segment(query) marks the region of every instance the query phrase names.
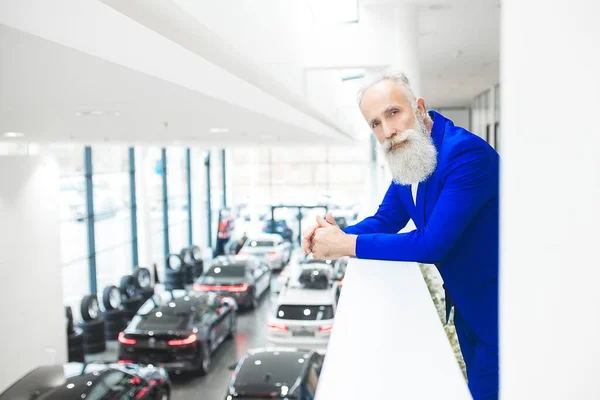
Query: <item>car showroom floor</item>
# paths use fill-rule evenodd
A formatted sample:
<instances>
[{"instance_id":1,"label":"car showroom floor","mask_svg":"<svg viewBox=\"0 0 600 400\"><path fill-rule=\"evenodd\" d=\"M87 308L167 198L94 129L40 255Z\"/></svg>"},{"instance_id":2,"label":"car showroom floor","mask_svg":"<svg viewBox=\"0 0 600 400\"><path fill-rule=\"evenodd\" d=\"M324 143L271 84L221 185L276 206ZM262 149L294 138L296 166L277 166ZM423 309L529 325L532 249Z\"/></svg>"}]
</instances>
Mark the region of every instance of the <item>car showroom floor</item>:
<instances>
[{"instance_id":1,"label":"car showroom floor","mask_svg":"<svg viewBox=\"0 0 600 400\"><path fill-rule=\"evenodd\" d=\"M271 313L277 295L274 291L277 284L277 276L273 275L271 292L265 294L262 298L258 308L253 311L243 311L238 314L238 333L234 340L224 342L217 351L213 354L211 371L207 376L201 377L190 374L179 376L171 375L173 386L172 400L200 399L205 400L220 400L224 399L231 373L228 366L236 363L247 349L257 348L266 346L267 330L267 321ZM110 361L116 361L117 342L108 342L107 351L103 353L86 357L88 362L94 360Z\"/></svg>"}]
</instances>

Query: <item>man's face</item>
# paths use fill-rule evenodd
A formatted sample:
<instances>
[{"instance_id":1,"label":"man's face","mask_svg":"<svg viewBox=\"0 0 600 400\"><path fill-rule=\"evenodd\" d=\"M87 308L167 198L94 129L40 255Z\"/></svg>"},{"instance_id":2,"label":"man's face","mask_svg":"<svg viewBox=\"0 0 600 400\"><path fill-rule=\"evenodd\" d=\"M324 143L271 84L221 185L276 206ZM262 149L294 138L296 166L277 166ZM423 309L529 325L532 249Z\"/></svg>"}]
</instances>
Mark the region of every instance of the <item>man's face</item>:
<instances>
[{"instance_id":1,"label":"man's face","mask_svg":"<svg viewBox=\"0 0 600 400\"><path fill-rule=\"evenodd\" d=\"M361 103L361 111L367 122L381 145L386 140L397 134L413 128L415 123L415 112L404 92L396 83L390 80L385 80L369 88L364 94Z\"/></svg>"},{"instance_id":2,"label":"man's face","mask_svg":"<svg viewBox=\"0 0 600 400\"><path fill-rule=\"evenodd\" d=\"M393 81L385 80L374 85L364 93L361 104L362 113L380 143L380 149L388 162L394 181L404 185L418 183L428 178L434 170L437 164L437 152L423 118L425 111L422 99L418 100L418 110L414 109L400 86Z\"/></svg>"}]
</instances>

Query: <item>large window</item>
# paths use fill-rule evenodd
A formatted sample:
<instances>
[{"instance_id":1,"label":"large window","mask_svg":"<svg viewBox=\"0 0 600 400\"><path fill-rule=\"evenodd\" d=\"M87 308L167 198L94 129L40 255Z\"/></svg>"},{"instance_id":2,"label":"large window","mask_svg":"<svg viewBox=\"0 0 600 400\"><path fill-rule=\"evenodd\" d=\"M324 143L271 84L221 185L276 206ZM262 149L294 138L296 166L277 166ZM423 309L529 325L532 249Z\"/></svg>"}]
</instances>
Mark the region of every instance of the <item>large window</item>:
<instances>
[{"instance_id":1,"label":"large window","mask_svg":"<svg viewBox=\"0 0 600 400\"><path fill-rule=\"evenodd\" d=\"M93 194L95 233L97 287L99 294L107 285L118 285L121 277L132 272L132 246L130 189L128 148L124 146L94 146L92 150L93 170Z\"/></svg>"},{"instance_id":2,"label":"large window","mask_svg":"<svg viewBox=\"0 0 600 400\"><path fill-rule=\"evenodd\" d=\"M49 151L57 158L60 170L60 238L64 304L71 306L77 319L79 303L82 297L90 292L89 257L87 226L87 213L86 190L84 166L84 151L83 146L69 145L55 145L49 147Z\"/></svg>"},{"instance_id":3,"label":"large window","mask_svg":"<svg viewBox=\"0 0 600 400\"><path fill-rule=\"evenodd\" d=\"M188 209L188 187L187 178L186 149L179 147L167 148L167 179L169 215L169 244L171 253L179 253L181 249L189 246L189 234L188 230L189 226Z\"/></svg>"},{"instance_id":4,"label":"large window","mask_svg":"<svg viewBox=\"0 0 600 400\"><path fill-rule=\"evenodd\" d=\"M165 263L165 234L163 214L163 170L161 148L153 147L148 149L148 158L149 162L145 166L148 170L144 172L147 188L148 203L150 210L150 244L152 251L152 261L157 264L160 279L164 279Z\"/></svg>"}]
</instances>

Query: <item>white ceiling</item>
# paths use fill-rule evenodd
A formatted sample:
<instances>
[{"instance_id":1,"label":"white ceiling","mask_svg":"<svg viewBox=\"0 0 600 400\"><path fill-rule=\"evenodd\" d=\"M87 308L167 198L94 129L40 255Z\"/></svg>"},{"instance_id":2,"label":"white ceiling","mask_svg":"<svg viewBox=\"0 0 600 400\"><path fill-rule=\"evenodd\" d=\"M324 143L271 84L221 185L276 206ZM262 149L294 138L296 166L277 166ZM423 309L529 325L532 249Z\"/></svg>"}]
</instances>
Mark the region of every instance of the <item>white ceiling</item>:
<instances>
[{"instance_id":1,"label":"white ceiling","mask_svg":"<svg viewBox=\"0 0 600 400\"><path fill-rule=\"evenodd\" d=\"M338 121L340 117L348 119L348 102L339 103L337 116L327 108L310 106L302 96L302 54L292 47L294 40L284 35L298 35L302 28L294 30L290 21L275 17L287 9L274 0L260 0L273 12L244 26L245 37L225 33L216 18L229 19L212 0L200 0L212 14L212 24L185 14L194 3L186 0L131 0L127 2L108 0L81 2L77 0L6 0L0 8L0 133L14 131L27 133L23 141L57 142L74 141L89 143L101 141L131 143L179 143L223 146L298 143L305 144L347 142L354 133ZM420 8L420 64L422 93L430 106L467 106L476 94L498 82L499 10L496 0L414 0ZM237 12L228 26L232 29L250 19L254 4L246 0L244 12ZM248 48L253 36L265 42L263 47L254 44L250 52L236 52L235 37ZM394 0L360 0L361 5L393 5ZM262 36L252 33L271 19L274 25ZM230 133L211 133L211 128L227 128ZM92 111L102 111L104 115L81 115ZM320 104L328 103L325 96Z\"/></svg>"}]
</instances>

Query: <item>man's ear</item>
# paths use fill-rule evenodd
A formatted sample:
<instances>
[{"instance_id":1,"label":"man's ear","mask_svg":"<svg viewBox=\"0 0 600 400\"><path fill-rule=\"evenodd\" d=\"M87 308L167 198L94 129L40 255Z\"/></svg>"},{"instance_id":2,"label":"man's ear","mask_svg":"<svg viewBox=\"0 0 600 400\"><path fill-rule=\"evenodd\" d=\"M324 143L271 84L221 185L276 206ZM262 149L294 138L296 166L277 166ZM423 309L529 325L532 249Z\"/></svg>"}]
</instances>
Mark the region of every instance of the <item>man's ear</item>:
<instances>
[{"instance_id":1,"label":"man's ear","mask_svg":"<svg viewBox=\"0 0 600 400\"><path fill-rule=\"evenodd\" d=\"M421 97L420 96L417 100L417 107L419 112L424 119L425 119L427 112L424 99Z\"/></svg>"}]
</instances>

